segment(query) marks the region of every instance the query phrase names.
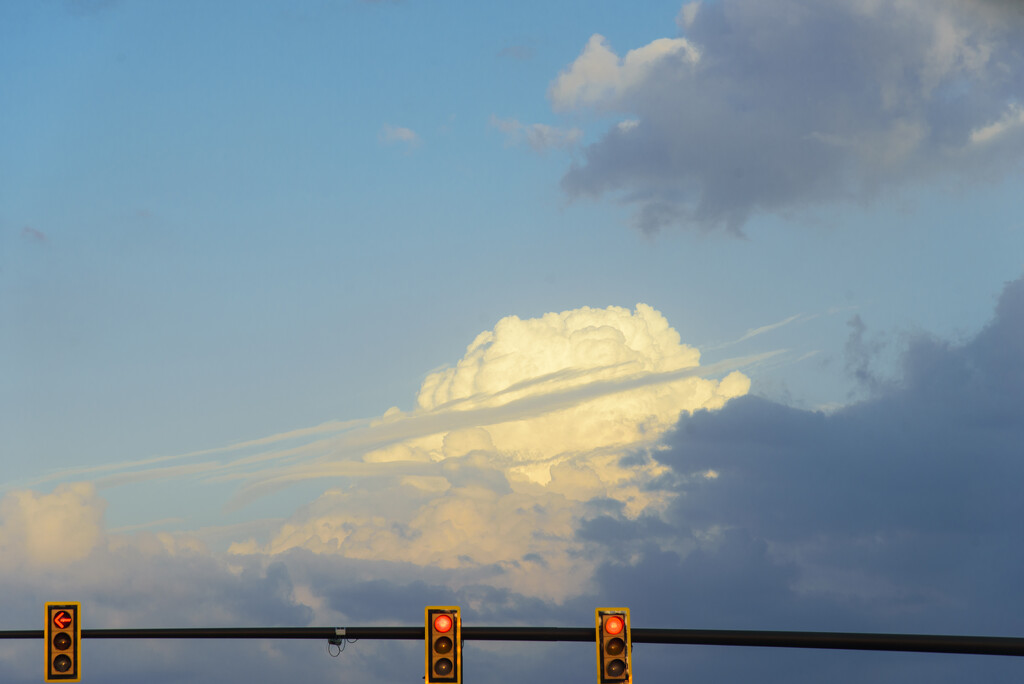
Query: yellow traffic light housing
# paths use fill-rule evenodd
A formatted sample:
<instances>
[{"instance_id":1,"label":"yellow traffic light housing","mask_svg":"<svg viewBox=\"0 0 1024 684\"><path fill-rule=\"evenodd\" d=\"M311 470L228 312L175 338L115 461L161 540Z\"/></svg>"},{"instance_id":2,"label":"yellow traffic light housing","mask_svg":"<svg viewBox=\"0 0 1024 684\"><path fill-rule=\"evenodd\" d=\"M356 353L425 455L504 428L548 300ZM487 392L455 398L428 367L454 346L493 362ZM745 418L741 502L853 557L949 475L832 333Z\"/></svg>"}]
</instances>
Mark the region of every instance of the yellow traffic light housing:
<instances>
[{"instance_id":1,"label":"yellow traffic light housing","mask_svg":"<svg viewBox=\"0 0 1024 684\"><path fill-rule=\"evenodd\" d=\"M81 678L80 665L81 619L80 602L47 602L45 608L45 626L44 630L46 662L44 682L79 682Z\"/></svg>"},{"instance_id":2,"label":"yellow traffic light housing","mask_svg":"<svg viewBox=\"0 0 1024 684\"><path fill-rule=\"evenodd\" d=\"M631 657L630 617L629 608L596 608L595 613L595 621L597 654L598 684L632 684Z\"/></svg>"},{"instance_id":3,"label":"yellow traffic light housing","mask_svg":"<svg viewBox=\"0 0 1024 684\"><path fill-rule=\"evenodd\" d=\"M425 684L462 684L462 649L460 608L456 606L426 606L425 611L425 645L426 649L425 666Z\"/></svg>"}]
</instances>

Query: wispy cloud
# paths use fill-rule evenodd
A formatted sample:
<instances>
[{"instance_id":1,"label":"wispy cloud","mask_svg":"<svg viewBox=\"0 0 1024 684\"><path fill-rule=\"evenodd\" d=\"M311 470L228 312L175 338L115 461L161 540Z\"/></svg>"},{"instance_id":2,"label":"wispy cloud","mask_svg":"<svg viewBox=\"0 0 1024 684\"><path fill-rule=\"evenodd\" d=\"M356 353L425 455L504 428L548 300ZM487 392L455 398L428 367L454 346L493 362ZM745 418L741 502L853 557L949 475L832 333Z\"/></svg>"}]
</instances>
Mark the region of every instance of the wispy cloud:
<instances>
[{"instance_id":1,"label":"wispy cloud","mask_svg":"<svg viewBox=\"0 0 1024 684\"><path fill-rule=\"evenodd\" d=\"M569 408L590 400L636 389L666 384L689 378L718 376L762 363L783 353L776 351L729 359L710 365L660 373L645 373L609 380L591 382L566 389L526 397L495 406L458 408L468 403L483 404L504 394L504 390L491 394L476 395L441 409L398 414L373 421L336 421L315 427L283 433L228 446L176 455L84 468L67 469L51 473L27 484L31 486L45 482L90 479L100 488L119 486L147 481L201 476L209 482L241 480L250 482L246 493L284 483L325 477L378 475L395 471L389 464L350 462L338 463L336 459L350 459L399 442L462 429L528 419ZM165 464L301 439L332 432L330 437L317 439L289 448L268 450L229 460L204 460L193 463ZM420 465L414 474L430 474L435 470ZM407 475L411 463L401 465Z\"/></svg>"},{"instance_id":2,"label":"wispy cloud","mask_svg":"<svg viewBox=\"0 0 1024 684\"><path fill-rule=\"evenodd\" d=\"M533 58L535 52L534 48L528 45L518 44L503 47L498 53L499 57L517 60L521 61L525 61Z\"/></svg>"},{"instance_id":3,"label":"wispy cloud","mask_svg":"<svg viewBox=\"0 0 1024 684\"><path fill-rule=\"evenodd\" d=\"M390 144L405 144L412 147L418 146L421 141L416 132L409 128L384 124L381 129L379 134L379 138L382 142Z\"/></svg>"},{"instance_id":4,"label":"wispy cloud","mask_svg":"<svg viewBox=\"0 0 1024 684\"><path fill-rule=\"evenodd\" d=\"M47 236L45 233L30 226L26 226L22 228L20 235L24 240L37 243L46 243L49 241Z\"/></svg>"},{"instance_id":5,"label":"wispy cloud","mask_svg":"<svg viewBox=\"0 0 1024 684\"><path fill-rule=\"evenodd\" d=\"M796 314L780 321L755 328L749 329L740 337L734 340L717 345L712 347L708 347L709 350L719 349L738 344L763 334L783 327L795 322L814 319L815 315Z\"/></svg>"},{"instance_id":6,"label":"wispy cloud","mask_svg":"<svg viewBox=\"0 0 1024 684\"><path fill-rule=\"evenodd\" d=\"M183 453L175 455L159 456L131 461L116 462L85 467L62 469L25 482L5 483L0 489L10 489L14 487L32 487L49 482L61 480L84 479L95 479L101 485L120 484L131 480L119 480L115 478L129 472L139 473L160 471L168 474L172 472L167 463L256 448L287 441L300 440L325 434L335 433L369 423L369 419L357 419L346 421L331 421L312 427L304 428L214 448Z\"/></svg>"},{"instance_id":7,"label":"wispy cloud","mask_svg":"<svg viewBox=\"0 0 1024 684\"><path fill-rule=\"evenodd\" d=\"M636 391L656 390L645 402L657 400L659 404L636 404L636 422L650 422L652 413L662 412L667 425L674 421L680 410L725 401L731 392L745 391L745 383L725 385L708 380L762 363L778 355L777 351L729 359L707 366L697 366L698 353L678 343L678 337L651 308L639 304L636 314L612 307L607 310L587 309L548 315L543 326L511 317L492 333L482 334L467 353L467 360L456 368L435 372L425 381L417 409L409 413L393 410L374 420L336 421L207 450L52 472L28 484L89 478L100 488L176 478L198 479L204 482L243 482L235 504L287 483L317 478L370 477L397 475L432 476L440 473L438 464L402 457L403 465L363 462L368 453L432 436L530 421L552 423L543 429L537 422L532 439L566 440L557 416L591 402L618 397L609 406L621 411L637 403ZM526 353L538 353L543 344L565 345L569 339L576 349L549 372L521 373L548 355L509 364L509 343ZM629 347L620 334L613 334L612 325L649 327L655 337L647 341L634 330ZM487 368L479 377L488 381L469 393L451 394L452 388L467 387L467 368ZM499 367L515 372L497 385L491 384ZM628 439L650 440L658 435L649 424L646 438L640 432ZM579 448L587 442L570 441L554 450ZM691 388L679 383L702 382ZM639 354L654 354L647 361Z\"/></svg>"},{"instance_id":8,"label":"wispy cloud","mask_svg":"<svg viewBox=\"0 0 1024 684\"><path fill-rule=\"evenodd\" d=\"M515 119L502 119L492 115L490 119L491 126L504 133L508 144L519 144L524 141L534 150L538 152L544 152L550 149L563 149L575 147L582 141L583 131L577 127L567 128L560 128L541 123L525 124Z\"/></svg>"}]
</instances>

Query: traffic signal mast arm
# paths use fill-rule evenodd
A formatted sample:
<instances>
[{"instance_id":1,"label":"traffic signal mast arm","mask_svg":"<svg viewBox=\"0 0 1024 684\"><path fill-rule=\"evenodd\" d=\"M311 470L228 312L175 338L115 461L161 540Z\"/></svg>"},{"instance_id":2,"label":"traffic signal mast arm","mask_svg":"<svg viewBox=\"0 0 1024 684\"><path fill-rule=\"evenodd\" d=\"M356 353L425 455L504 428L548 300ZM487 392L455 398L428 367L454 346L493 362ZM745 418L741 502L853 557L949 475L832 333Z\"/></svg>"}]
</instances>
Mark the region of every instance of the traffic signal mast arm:
<instances>
[{"instance_id":1,"label":"traffic signal mast arm","mask_svg":"<svg viewBox=\"0 0 1024 684\"><path fill-rule=\"evenodd\" d=\"M878 633L817 632L652 628L632 628L631 636L632 643L645 643L861 650L1024 656L1024 637L900 634ZM82 629L83 639L307 639L328 641L337 635L337 627L219 627L215 628L148 628ZM463 628L462 641L594 642L595 627L468 626ZM353 639L378 640L424 640L423 626L345 627L346 637ZM44 639L44 629L0 630L0 639Z\"/></svg>"}]
</instances>

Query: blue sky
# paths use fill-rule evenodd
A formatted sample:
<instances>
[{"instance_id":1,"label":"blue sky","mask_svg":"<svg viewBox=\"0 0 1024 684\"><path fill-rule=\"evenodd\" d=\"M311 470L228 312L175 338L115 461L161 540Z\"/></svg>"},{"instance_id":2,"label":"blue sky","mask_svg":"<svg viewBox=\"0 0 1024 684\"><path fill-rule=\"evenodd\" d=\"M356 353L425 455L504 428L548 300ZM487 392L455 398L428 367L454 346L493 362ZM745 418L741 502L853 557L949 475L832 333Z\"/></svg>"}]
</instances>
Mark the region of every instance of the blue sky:
<instances>
[{"instance_id":1,"label":"blue sky","mask_svg":"<svg viewBox=\"0 0 1024 684\"><path fill-rule=\"evenodd\" d=\"M1012 3L955 1L622 3L304 2L145 3L57 0L0 6L0 582L7 596L0 629L32 628L45 599L82 600L88 626L417 624L427 603L462 603L467 624L588 624L594 605L630 604L637 626L905 631L1020 635L1020 532L1013 527L1024 425L1021 160L1024 149L1024 16ZM986 667L987 681L1020 681L1020 663L1004 659L650 649L637 651L638 676L749 677L792 682L795 673L830 671L832 681L962 681ZM479 646L479 680L503 663L526 676L557 661L567 681L590 681L593 655L546 645L528 665L513 665L516 649ZM306 655L299 645L232 645L256 672L334 673L338 662ZM377 679L419 675L418 648L360 644L345 665ZM205 681L219 666L213 649L181 644L161 647L159 681ZM145 661L88 643L86 668L109 681L136 680ZM3 681L36 680L34 644L0 644Z\"/></svg>"}]
</instances>

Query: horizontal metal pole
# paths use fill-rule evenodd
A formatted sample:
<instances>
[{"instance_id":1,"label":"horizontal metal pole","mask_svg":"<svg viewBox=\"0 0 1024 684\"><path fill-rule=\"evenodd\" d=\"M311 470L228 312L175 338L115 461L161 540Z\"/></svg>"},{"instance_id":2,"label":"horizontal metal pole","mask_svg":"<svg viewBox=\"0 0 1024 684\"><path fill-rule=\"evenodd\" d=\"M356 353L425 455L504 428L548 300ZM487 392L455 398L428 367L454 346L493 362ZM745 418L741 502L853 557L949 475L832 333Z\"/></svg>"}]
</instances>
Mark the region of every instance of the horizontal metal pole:
<instances>
[{"instance_id":1,"label":"horizontal metal pole","mask_svg":"<svg viewBox=\"0 0 1024 684\"><path fill-rule=\"evenodd\" d=\"M890 651L972 654L1024 656L1024 638L903 634L773 631L650 629L632 629L632 642L702 645L716 645Z\"/></svg>"},{"instance_id":2,"label":"horizontal metal pole","mask_svg":"<svg viewBox=\"0 0 1024 684\"><path fill-rule=\"evenodd\" d=\"M631 634L632 643L680 644L921 652L1024 656L1024 638L934 635L822 632L670 629L633 628ZM267 628L220 628L82 629L82 638L131 639L305 639L328 640L339 638L376 640L423 640L424 627L271 627ZM523 627L467 627L462 630L463 640L514 641L559 641L592 642L596 639L595 628ZM44 630L0 630L0 639L42 639Z\"/></svg>"}]
</instances>

